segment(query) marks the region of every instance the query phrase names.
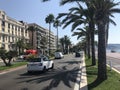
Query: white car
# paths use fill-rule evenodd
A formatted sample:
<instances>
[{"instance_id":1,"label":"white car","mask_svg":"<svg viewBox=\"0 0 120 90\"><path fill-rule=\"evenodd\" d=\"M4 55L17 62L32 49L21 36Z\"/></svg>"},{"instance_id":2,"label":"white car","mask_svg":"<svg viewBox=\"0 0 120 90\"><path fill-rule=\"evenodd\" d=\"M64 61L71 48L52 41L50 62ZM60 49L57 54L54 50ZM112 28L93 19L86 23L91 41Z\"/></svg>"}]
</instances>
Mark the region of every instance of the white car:
<instances>
[{"instance_id":1,"label":"white car","mask_svg":"<svg viewBox=\"0 0 120 90\"><path fill-rule=\"evenodd\" d=\"M63 56L62 52L55 52L55 59L59 59L64 58L64 54Z\"/></svg>"},{"instance_id":2,"label":"white car","mask_svg":"<svg viewBox=\"0 0 120 90\"><path fill-rule=\"evenodd\" d=\"M29 74L29 72L38 71L45 71L49 69L53 69L54 68L54 64L53 60L48 59L48 57L44 56L36 58L29 60L29 61L27 65L27 70Z\"/></svg>"}]
</instances>

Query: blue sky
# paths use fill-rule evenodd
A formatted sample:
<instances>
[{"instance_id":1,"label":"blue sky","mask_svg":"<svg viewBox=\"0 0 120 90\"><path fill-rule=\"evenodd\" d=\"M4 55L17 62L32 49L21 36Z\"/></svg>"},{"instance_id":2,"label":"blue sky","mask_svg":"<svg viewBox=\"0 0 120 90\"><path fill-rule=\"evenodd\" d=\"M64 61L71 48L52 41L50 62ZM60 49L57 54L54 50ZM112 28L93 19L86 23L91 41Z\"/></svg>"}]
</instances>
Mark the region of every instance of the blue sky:
<instances>
[{"instance_id":1,"label":"blue sky","mask_svg":"<svg viewBox=\"0 0 120 90\"><path fill-rule=\"evenodd\" d=\"M41 0L0 0L0 9L5 11L8 16L17 20L22 20L28 23L36 23L41 26L45 28L48 28L48 24L45 23L45 19L47 15L52 13L55 17L59 14L57 13L66 12L67 12L70 7L74 6L73 4L69 4L64 6L59 6L59 1L61 0L52 0L48 2L44 3L41 2ZM117 24L117 26L110 25L109 36L108 44L109 43L120 43L120 14L116 14L113 16L115 16L114 20ZM71 37L71 33L72 34L70 30L71 30L71 26L70 26L65 29L59 28L59 37L64 37L62 36L66 35L70 37L72 42L75 43L79 42L78 41L76 37ZM52 27L52 30L56 36L56 29ZM119 7L120 9L120 6L118 6Z\"/></svg>"}]
</instances>

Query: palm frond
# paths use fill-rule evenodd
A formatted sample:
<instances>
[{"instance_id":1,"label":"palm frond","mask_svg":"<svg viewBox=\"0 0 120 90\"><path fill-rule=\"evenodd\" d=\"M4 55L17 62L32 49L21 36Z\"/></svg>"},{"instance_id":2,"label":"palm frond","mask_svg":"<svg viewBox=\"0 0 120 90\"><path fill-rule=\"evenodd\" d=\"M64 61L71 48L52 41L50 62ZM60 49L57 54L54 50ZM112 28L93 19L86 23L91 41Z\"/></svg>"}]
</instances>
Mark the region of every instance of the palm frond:
<instances>
[{"instance_id":1,"label":"palm frond","mask_svg":"<svg viewBox=\"0 0 120 90\"><path fill-rule=\"evenodd\" d=\"M77 27L83 23L85 22L82 20L75 20L77 21L73 23L71 31L72 31Z\"/></svg>"}]
</instances>

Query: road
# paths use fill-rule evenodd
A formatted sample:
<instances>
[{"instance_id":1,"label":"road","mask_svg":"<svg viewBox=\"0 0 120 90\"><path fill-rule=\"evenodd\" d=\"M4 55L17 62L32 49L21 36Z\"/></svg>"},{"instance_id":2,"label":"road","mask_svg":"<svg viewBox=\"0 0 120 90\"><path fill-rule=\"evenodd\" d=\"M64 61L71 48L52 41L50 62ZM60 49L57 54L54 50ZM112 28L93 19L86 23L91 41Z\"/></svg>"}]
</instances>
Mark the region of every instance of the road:
<instances>
[{"instance_id":1,"label":"road","mask_svg":"<svg viewBox=\"0 0 120 90\"><path fill-rule=\"evenodd\" d=\"M63 58L65 59L56 59L54 60L55 66L53 70L50 70L45 73L34 73L28 74L26 68L27 67L17 70L4 74L0 75L0 90L74 90L75 82L76 84L76 79L79 73L77 72L80 71L80 65L82 56L81 58L75 58L74 55L70 54L71 55L67 55Z\"/></svg>"}]
</instances>

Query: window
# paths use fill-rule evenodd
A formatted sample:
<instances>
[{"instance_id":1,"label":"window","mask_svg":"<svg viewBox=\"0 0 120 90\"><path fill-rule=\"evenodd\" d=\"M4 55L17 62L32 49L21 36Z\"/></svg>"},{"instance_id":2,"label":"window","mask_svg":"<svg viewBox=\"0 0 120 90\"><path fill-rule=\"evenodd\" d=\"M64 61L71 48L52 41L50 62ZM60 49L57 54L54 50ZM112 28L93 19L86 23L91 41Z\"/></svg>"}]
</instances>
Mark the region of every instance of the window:
<instances>
[{"instance_id":1,"label":"window","mask_svg":"<svg viewBox=\"0 0 120 90\"><path fill-rule=\"evenodd\" d=\"M2 19L5 19L5 15L2 15Z\"/></svg>"},{"instance_id":2,"label":"window","mask_svg":"<svg viewBox=\"0 0 120 90\"><path fill-rule=\"evenodd\" d=\"M10 23L8 23L8 28L10 28Z\"/></svg>"},{"instance_id":3,"label":"window","mask_svg":"<svg viewBox=\"0 0 120 90\"><path fill-rule=\"evenodd\" d=\"M2 42L5 42L5 36L3 34L2 38Z\"/></svg>"},{"instance_id":4,"label":"window","mask_svg":"<svg viewBox=\"0 0 120 90\"><path fill-rule=\"evenodd\" d=\"M10 30L8 28L8 33L10 33Z\"/></svg>"},{"instance_id":5,"label":"window","mask_svg":"<svg viewBox=\"0 0 120 90\"><path fill-rule=\"evenodd\" d=\"M5 30L6 29L2 28L2 32L5 32Z\"/></svg>"},{"instance_id":6,"label":"window","mask_svg":"<svg viewBox=\"0 0 120 90\"><path fill-rule=\"evenodd\" d=\"M14 29L14 25L12 25L12 29Z\"/></svg>"},{"instance_id":7,"label":"window","mask_svg":"<svg viewBox=\"0 0 120 90\"><path fill-rule=\"evenodd\" d=\"M10 42L10 35L8 38L8 42Z\"/></svg>"},{"instance_id":8,"label":"window","mask_svg":"<svg viewBox=\"0 0 120 90\"><path fill-rule=\"evenodd\" d=\"M8 38L6 35L6 42Z\"/></svg>"},{"instance_id":9,"label":"window","mask_svg":"<svg viewBox=\"0 0 120 90\"><path fill-rule=\"evenodd\" d=\"M5 49L5 44L2 44L2 48Z\"/></svg>"},{"instance_id":10,"label":"window","mask_svg":"<svg viewBox=\"0 0 120 90\"><path fill-rule=\"evenodd\" d=\"M12 42L14 42L14 37L12 37Z\"/></svg>"},{"instance_id":11,"label":"window","mask_svg":"<svg viewBox=\"0 0 120 90\"><path fill-rule=\"evenodd\" d=\"M25 32L25 36L27 36L28 31L26 29Z\"/></svg>"},{"instance_id":12,"label":"window","mask_svg":"<svg viewBox=\"0 0 120 90\"><path fill-rule=\"evenodd\" d=\"M14 32L12 29L12 34L13 36Z\"/></svg>"},{"instance_id":13,"label":"window","mask_svg":"<svg viewBox=\"0 0 120 90\"><path fill-rule=\"evenodd\" d=\"M5 26L5 21L2 21L2 26Z\"/></svg>"}]
</instances>

